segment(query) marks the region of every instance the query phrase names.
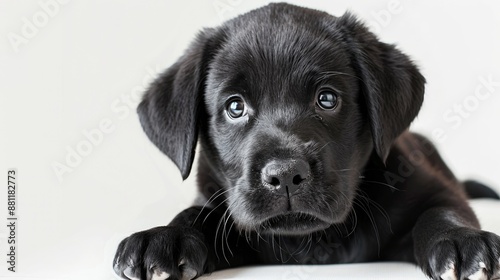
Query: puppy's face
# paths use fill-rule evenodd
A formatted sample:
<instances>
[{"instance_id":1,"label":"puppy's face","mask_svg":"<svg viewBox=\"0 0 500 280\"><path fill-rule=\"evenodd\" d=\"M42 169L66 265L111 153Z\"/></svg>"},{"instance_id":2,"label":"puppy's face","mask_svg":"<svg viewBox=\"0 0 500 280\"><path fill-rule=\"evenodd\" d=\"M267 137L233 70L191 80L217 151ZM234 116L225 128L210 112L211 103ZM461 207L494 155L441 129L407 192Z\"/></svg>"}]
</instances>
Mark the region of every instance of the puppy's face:
<instances>
[{"instance_id":1,"label":"puppy's face","mask_svg":"<svg viewBox=\"0 0 500 280\"><path fill-rule=\"evenodd\" d=\"M333 38L320 37L306 26L284 24L276 28L266 29L243 29L235 38L231 38L210 63L205 94L206 110L208 114L208 134L217 154L219 169L225 179L229 207L233 218L239 227L264 232L299 234L318 230L343 220L349 212L361 169L372 149L368 120L363 116L358 81L344 43Z\"/></svg>"},{"instance_id":2,"label":"puppy's face","mask_svg":"<svg viewBox=\"0 0 500 280\"><path fill-rule=\"evenodd\" d=\"M374 154L384 161L394 140L411 122L418 112L423 100L424 79L410 60L393 46L381 42L350 14L337 18L324 13L286 4L272 4L236 18L215 29L203 31L182 57L151 85L138 109L141 122L146 133L152 141L177 164L184 178L189 175L199 134L203 159L201 177L207 174L226 191L214 193L201 188L207 199L224 193L230 214L240 229L257 231L262 233L303 234L319 230L344 220L351 209L360 175L369 157Z\"/></svg>"}]
</instances>

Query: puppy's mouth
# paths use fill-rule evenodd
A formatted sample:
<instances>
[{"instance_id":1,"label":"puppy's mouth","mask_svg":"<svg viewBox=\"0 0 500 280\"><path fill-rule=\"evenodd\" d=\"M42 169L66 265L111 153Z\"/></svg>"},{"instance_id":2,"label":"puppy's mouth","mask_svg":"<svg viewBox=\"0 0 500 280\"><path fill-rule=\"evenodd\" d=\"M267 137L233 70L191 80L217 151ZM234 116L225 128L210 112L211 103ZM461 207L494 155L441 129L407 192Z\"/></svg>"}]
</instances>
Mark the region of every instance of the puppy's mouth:
<instances>
[{"instance_id":1,"label":"puppy's mouth","mask_svg":"<svg viewBox=\"0 0 500 280\"><path fill-rule=\"evenodd\" d=\"M269 233L287 235L302 235L307 234L328 228L332 223L327 221L326 220L311 214L299 212L290 212L270 217L263 221L260 226L259 231L263 233Z\"/></svg>"}]
</instances>

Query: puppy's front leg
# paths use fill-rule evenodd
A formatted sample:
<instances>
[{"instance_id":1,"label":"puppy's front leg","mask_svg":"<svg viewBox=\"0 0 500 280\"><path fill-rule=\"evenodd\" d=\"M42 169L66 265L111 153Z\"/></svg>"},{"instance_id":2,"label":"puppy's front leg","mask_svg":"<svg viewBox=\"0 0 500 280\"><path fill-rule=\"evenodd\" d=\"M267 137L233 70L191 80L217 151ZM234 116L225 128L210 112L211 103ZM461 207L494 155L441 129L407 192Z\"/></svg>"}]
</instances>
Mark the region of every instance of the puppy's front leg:
<instances>
[{"instance_id":1,"label":"puppy's front leg","mask_svg":"<svg viewBox=\"0 0 500 280\"><path fill-rule=\"evenodd\" d=\"M133 234L121 242L118 247L113 264L116 273L126 279L145 279L149 280L170 279L192 279L203 274L212 272L213 270L241 264L243 257L234 254L242 249L236 250L227 248L228 244L236 244L237 233L231 228L231 223L224 214L226 209L213 209L198 207L191 207L178 214L169 225L155 228Z\"/></svg>"},{"instance_id":2,"label":"puppy's front leg","mask_svg":"<svg viewBox=\"0 0 500 280\"><path fill-rule=\"evenodd\" d=\"M427 210L419 219L413 231L415 252L417 262L427 275L433 279L441 279L445 280L464 279L476 280L481 279L498 279L500 272L500 237L492 233L480 230L479 225L472 211L467 206L452 208L440 207Z\"/></svg>"}]
</instances>

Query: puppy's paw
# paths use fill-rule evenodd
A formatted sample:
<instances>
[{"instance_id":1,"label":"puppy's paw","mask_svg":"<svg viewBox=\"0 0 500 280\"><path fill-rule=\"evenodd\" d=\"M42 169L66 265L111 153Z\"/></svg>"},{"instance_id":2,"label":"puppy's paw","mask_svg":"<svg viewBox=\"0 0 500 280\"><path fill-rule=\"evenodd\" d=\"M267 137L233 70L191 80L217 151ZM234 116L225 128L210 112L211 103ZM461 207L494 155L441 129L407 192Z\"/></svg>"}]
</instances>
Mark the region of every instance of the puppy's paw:
<instances>
[{"instance_id":1,"label":"puppy's paw","mask_svg":"<svg viewBox=\"0 0 500 280\"><path fill-rule=\"evenodd\" d=\"M500 279L500 237L494 234L489 232L465 228L460 228L448 232L439 237L430 248L427 255L429 258L420 260L424 270L431 279L440 280L487 280Z\"/></svg>"},{"instance_id":2,"label":"puppy's paw","mask_svg":"<svg viewBox=\"0 0 500 280\"><path fill-rule=\"evenodd\" d=\"M177 279L181 280L192 279L205 273L211 272L209 263L207 262L208 250L205 244L203 234L193 228L181 227L159 227L136 233L123 240L119 245L114 259L113 266L116 273L124 279L137 280L150 280Z\"/></svg>"}]
</instances>

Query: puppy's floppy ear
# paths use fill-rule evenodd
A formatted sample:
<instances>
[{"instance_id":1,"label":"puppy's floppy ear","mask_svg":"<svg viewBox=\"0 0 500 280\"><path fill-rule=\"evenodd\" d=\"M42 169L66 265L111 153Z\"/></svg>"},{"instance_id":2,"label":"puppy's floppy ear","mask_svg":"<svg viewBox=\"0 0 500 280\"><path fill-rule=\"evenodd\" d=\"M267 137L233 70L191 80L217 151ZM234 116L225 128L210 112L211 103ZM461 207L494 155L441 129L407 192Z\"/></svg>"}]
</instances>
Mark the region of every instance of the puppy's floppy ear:
<instances>
[{"instance_id":1,"label":"puppy's floppy ear","mask_svg":"<svg viewBox=\"0 0 500 280\"><path fill-rule=\"evenodd\" d=\"M425 79L411 60L393 45L383 43L351 14L347 13L337 19L337 24L345 32L344 36L353 57L353 65L361 81L361 87L367 108L367 112L371 128L375 149L381 160L385 162L393 142L403 131L407 129L418 113L423 102Z\"/></svg>"},{"instance_id":2,"label":"puppy's floppy ear","mask_svg":"<svg viewBox=\"0 0 500 280\"><path fill-rule=\"evenodd\" d=\"M215 46L212 37L214 30L208 29L201 32L182 57L155 80L149 87L137 109L142 127L151 141L176 164L181 172L183 179L187 178L190 172L194 157L200 120L203 113L203 96L206 73L209 56Z\"/></svg>"}]
</instances>

